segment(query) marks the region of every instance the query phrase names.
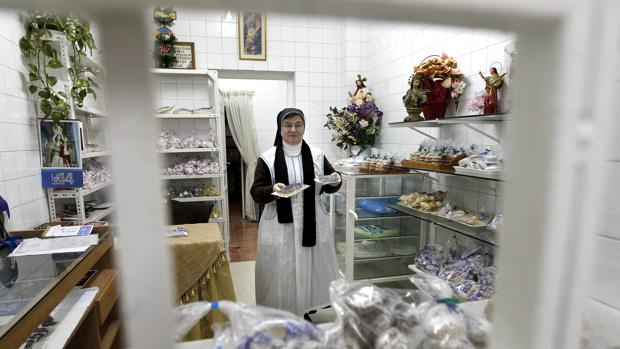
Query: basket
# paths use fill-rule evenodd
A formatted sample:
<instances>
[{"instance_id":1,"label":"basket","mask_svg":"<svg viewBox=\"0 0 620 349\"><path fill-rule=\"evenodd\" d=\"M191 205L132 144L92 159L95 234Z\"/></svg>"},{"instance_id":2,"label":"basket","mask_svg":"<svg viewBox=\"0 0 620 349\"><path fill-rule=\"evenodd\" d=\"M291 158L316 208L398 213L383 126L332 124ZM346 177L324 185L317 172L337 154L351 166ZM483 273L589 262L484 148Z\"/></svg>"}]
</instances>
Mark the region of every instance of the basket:
<instances>
[{"instance_id":1,"label":"basket","mask_svg":"<svg viewBox=\"0 0 620 349\"><path fill-rule=\"evenodd\" d=\"M428 79L422 79L422 87L429 91L427 97L427 102L422 107L423 116L425 120L443 119L445 115L448 106L450 93L449 88L442 86L442 80L435 81ZM431 55L424 58L420 63L420 65L429 58L434 57L442 57L438 55Z\"/></svg>"}]
</instances>

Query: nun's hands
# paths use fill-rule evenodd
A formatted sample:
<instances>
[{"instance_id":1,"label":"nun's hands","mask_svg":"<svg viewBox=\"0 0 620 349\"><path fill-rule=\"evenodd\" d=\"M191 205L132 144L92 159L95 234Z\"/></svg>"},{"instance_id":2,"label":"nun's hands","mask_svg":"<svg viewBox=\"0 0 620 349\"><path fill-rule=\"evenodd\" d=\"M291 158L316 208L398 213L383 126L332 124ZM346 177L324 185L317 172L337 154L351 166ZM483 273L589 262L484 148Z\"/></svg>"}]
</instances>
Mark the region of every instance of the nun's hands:
<instances>
[{"instance_id":1,"label":"nun's hands","mask_svg":"<svg viewBox=\"0 0 620 349\"><path fill-rule=\"evenodd\" d=\"M330 183L329 185L335 187L339 185L342 180L340 174L337 172L333 172L333 173L329 175L331 176L336 175L338 177L339 181L334 183Z\"/></svg>"},{"instance_id":2,"label":"nun's hands","mask_svg":"<svg viewBox=\"0 0 620 349\"><path fill-rule=\"evenodd\" d=\"M281 183L276 183L275 185L274 183L272 190L273 188L273 192L279 191L285 188L286 186L285 184Z\"/></svg>"}]
</instances>

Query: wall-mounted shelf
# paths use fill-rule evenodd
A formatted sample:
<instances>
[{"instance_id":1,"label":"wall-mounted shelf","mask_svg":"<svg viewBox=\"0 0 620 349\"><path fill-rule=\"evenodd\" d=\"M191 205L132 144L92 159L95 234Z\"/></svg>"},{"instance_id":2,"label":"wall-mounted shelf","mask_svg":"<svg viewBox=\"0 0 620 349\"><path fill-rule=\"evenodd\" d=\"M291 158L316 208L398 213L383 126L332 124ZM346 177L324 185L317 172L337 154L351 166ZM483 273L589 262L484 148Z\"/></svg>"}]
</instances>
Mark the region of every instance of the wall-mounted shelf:
<instances>
[{"instance_id":1,"label":"wall-mounted shelf","mask_svg":"<svg viewBox=\"0 0 620 349\"><path fill-rule=\"evenodd\" d=\"M495 246L499 246L496 241L495 233L485 228L472 228L467 226L430 213L426 213L396 204L388 205L388 207L397 211L408 214L435 225L469 237L476 240Z\"/></svg>"},{"instance_id":2,"label":"wall-mounted shelf","mask_svg":"<svg viewBox=\"0 0 620 349\"><path fill-rule=\"evenodd\" d=\"M404 128L439 127L443 125L466 124L475 124L494 123L509 120L508 114L489 114L485 115L476 115L460 116L441 119L416 121L412 122L395 122L389 123L389 127L400 128Z\"/></svg>"}]
</instances>

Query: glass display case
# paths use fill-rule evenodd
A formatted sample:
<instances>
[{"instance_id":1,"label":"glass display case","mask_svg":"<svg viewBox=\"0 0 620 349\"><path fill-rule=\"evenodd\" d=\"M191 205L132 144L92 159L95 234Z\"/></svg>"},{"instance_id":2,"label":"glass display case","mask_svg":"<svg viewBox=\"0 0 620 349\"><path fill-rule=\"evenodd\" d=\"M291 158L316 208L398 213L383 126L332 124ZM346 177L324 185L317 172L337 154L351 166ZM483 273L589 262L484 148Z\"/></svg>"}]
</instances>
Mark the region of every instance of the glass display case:
<instances>
[{"instance_id":1,"label":"glass display case","mask_svg":"<svg viewBox=\"0 0 620 349\"><path fill-rule=\"evenodd\" d=\"M401 194L422 189L423 180L419 174L365 174L340 168L343 184L340 191L330 196L330 214L334 231L336 253L341 274L346 280L367 280L378 283L402 280L406 279L413 272L407 268L413 261L417 252L425 243L421 233L426 230L424 220L387 207L398 202Z\"/></svg>"}]
</instances>

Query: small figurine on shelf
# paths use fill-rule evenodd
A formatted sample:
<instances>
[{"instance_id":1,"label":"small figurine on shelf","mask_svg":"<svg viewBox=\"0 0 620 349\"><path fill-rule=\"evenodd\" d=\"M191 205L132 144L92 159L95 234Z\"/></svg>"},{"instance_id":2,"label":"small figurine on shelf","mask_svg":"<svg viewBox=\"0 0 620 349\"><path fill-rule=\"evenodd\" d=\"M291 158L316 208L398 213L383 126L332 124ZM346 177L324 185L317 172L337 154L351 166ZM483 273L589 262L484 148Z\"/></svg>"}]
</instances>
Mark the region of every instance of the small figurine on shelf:
<instances>
[{"instance_id":1,"label":"small figurine on shelf","mask_svg":"<svg viewBox=\"0 0 620 349\"><path fill-rule=\"evenodd\" d=\"M330 112L327 116L327 122L324 126L333 131L332 140L339 147L344 150L349 150L352 156L358 157L364 150L371 148L374 144L380 130L382 117L383 114L374 103L374 98L365 85L366 77L365 79L358 73L356 83L357 88L355 93L347 92L350 98L349 105L342 108L330 107Z\"/></svg>"},{"instance_id":2,"label":"small figurine on shelf","mask_svg":"<svg viewBox=\"0 0 620 349\"><path fill-rule=\"evenodd\" d=\"M155 32L154 55L156 59L156 68L169 68L176 62L175 49L174 44L177 39L170 27L174 25L174 20L176 20L176 12L173 8L168 6L169 7L156 7L154 13L154 21L160 26Z\"/></svg>"},{"instance_id":3,"label":"small figurine on shelf","mask_svg":"<svg viewBox=\"0 0 620 349\"><path fill-rule=\"evenodd\" d=\"M498 89L501 89L503 85L503 79L506 73L500 75L495 67L491 67L490 70L491 75L486 77L480 71L479 74L486 84L485 89L488 95L485 101L483 114L492 114L497 112L498 98Z\"/></svg>"},{"instance_id":4,"label":"small figurine on shelf","mask_svg":"<svg viewBox=\"0 0 620 349\"><path fill-rule=\"evenodd\" d=\"M357 89L354 93L348 93L351 98L351 103L355 105L361 105L373 101L373 97L371 93L364 83L367 79L365 77L363 79L359 73L357 76L358 79L355 81Z\"/></svg>"},{"instance_id":5,"label":"small figurine on shelf","mask_svg":"<svg viewBox=\"0 0 620 349\"><path fill-rule=\"evenodd\" d=\"M409 79L409 85L410 87L406 94L402 98L403 102L409 115L403 120L406 122L424 120L420 115L422 110L422 106L427 102L427 94L428 90L420 88L421 84L421 78L413 74Z\"/></svg>"}]
</instances>

